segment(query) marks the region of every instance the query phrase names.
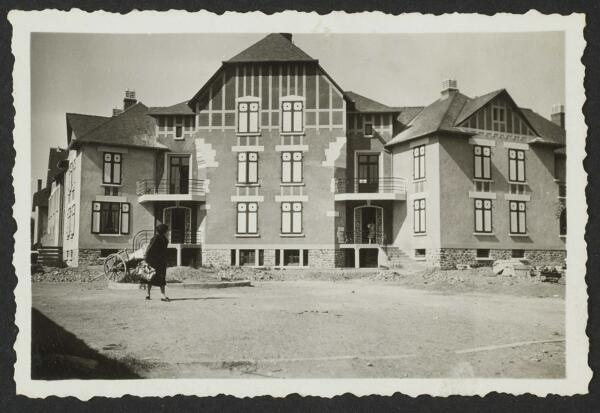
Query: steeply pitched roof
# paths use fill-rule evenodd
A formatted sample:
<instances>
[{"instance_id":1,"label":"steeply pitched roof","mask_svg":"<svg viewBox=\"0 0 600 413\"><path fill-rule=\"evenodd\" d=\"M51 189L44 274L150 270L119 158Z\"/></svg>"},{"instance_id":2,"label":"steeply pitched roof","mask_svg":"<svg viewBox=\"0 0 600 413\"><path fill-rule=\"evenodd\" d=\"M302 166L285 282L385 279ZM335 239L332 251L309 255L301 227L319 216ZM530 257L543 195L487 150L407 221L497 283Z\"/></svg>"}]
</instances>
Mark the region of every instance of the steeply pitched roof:
<instances>
[{"instance_id":1,"label":"steeply pitched roof","mask_svg":"<svg viewBox=\"0 0 600 413\"><path fill-rule=\"evenodd\" d=\"M254 44L225 62L230 63L253 62L297 62L306 61L315 62L316 60L311 57L292 43L290 34L276 33L272 33Z\"/></svg>"},{"instance_id":2,"label":"steeply pitched roof","mask_svg":"<svg viewBox=\"0 0 600 413\"><path fill-rule=\"evenodd\" d=\"M67 159L68 155L68 150L60 148L50 148L49 155L48 165L48 169L46 181L46 188L50 187L52 182L56 176L60 175L64 170L59 167L60 161Z\"/></svg>"},{"instance_id":3,"label":"steeply pitched roof","mask_svg":"<svg viewBox=\"0 0 600 413\"><path fill-rule=\"evenodd\" d=\"M397 119L400 123L404 125L408 125L412 119L414 119L425 107L397 107L399 114Z\"/></svg>"},{"instance_id":4,"label":"steeply pitched roof","mask_svg":"<svg viewBox=\"0 0 600 413\"><path fill-rule=\"evenodd\" d=\"M346 91L344 94L350 102L353 107L353 109L359 112L370 113L389 113L400 112L398 108L394 108L373 100L361 95L351 91Z\"/></svg>"},{"instance_id":5,"label":"steeply pitched roof","mask_svg":"<svg viewBox=\"0 0 600 413\"><path fill-rule=\"evenodd\" d=\"M150 115L192 115L196 114L188 104L188 101L185 101L171 106L161 107L153 107L149 108L148 113Z\"/></svg>"},{"instance_id":6,"label":"steeply pitched roof","mask_svg":"<svg viewBox=\"0 0 600 413\"><path fill-rule=\"evenodd\" d=\"M408 122L407 127L390 140L385 146L389 146L438 132L472 134L458 127L461 123L500 94L505 94L510 102L522 113L525 120L538 136L532 138L529 143L542 143L560 145L565 145L565 131L553 122L530 110L517 107L505 88L476 98L470 98L458 92L452 93L449 97L439 99L421 110L413 119Z\"/></svg>"},{"instance_id":7,"label":"steeply pitched roof","mask_svg":"<svg viewBox=\"0 0 600 413\"><path fill-rule=\"evenodd\" d=\"M71 130L75 134L75 138L82 136L89 132L108 120L110 117L90 115L73 113L66 113L67 130ZM68 139L70 144L71 137L70 133Z\"/></svg>"},{"instance_id":8,"label":"steeply pitched roof","mask_svg":"<svg viewBox=\"0 0 600 413\"><path fill-rule=\"evenodd\" d=\"M122 113L117 116L112 117L91 131L73 141L70 145L78 145L84 143L96 143L120 146L152 148L157 149L169 149L157 141L154 135L155 127L155 119L148 115L148 108L140 102L138 102Z\"/></svg>"},{"instance_id":9,"label":"steeply pitched roof","mask_svg":"<svg viewBox=\"0 0 600 413\"><path fill-rule=\"evenodd\" d=\"M521 111L529 123L540 136L533 139L532 142L553 144L560 145L565 145L566 141L566 131L558 125L542 116L530 109L526 108L521 108Z\"/></svg>"}]
</instances>

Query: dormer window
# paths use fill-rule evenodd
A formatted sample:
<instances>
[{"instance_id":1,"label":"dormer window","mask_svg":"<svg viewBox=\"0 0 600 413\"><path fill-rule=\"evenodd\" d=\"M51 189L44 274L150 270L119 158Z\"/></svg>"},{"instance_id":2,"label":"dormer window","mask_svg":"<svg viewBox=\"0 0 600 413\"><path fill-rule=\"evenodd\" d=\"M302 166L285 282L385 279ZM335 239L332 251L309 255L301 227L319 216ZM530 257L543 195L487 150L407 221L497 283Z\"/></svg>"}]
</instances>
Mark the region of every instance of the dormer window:
<instances>
[{"instance_id":1,"label":"dormer window","mask_svg":"<svg viewBox=\"0 0 600 413\"><path fill-rule=\"evenodd\" d=\"M245 100L243 101L239 101L237 106L238 112L238 133L259 133L259 105L258 100L253 101L249 100Z\"/></svg>"},{"instance_id":2,"label":"dormer window","mask_svg":"<svg viewBox=\"0 0 600 413\"><path fill-rule=\"evenodd\" d=\"M289 100L282 100L282 120L281 131L284 133L304 133L304 102L299 98L289 98Z\"/></svg>"}]
</instances>

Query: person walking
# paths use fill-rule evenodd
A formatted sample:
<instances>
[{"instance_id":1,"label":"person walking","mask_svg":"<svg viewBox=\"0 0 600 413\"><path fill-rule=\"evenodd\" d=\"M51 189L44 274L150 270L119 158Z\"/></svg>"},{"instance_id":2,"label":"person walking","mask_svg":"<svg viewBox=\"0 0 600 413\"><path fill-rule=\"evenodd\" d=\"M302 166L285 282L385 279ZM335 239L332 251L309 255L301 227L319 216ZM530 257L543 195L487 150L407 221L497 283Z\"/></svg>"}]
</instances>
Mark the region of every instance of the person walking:
<instances>
[{"instance_id":1,"label":"person walking","mask_svg":"<svg viewBox=\"0 0 600 413\"><path fill-rule=\"evenodd\" d=\"M151 300L151 290L152 286L159 286L162 296L161 301L167 302L171 300L165 295L166 280L167 254L168 241L166 234L168 230L168 226L165 224L159 224L156 229L157 232L150 241L145 254L145 259L148 264L155 269L155 273L152 278L148 281L147 288L147 293L146 300Z\"/></svg>"}]
</instances>

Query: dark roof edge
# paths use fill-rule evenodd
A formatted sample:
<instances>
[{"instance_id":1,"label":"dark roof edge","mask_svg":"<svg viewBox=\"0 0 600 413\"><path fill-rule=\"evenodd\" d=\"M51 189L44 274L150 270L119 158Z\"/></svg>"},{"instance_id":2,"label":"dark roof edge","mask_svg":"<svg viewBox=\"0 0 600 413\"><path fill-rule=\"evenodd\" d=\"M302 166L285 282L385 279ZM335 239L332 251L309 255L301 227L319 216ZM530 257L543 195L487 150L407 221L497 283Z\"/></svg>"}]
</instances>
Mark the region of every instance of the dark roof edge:
<instances>
[{"instance_id":1,"label":"dark roof edge","mask_svg":"<svg viewBox=\"0 0 600 413\"><path fill-rule=\"evenodd\" d=\"M163 146L152 146L138 145L127 143L112 143L114 142L108 143L103 141L97 140L88 140L83 142L78 142L81 145L86 144L105 145L108 147L114 146L117 147L124 147L142 149L152 150L165 151L170 151L169 147ZM72 149L76 149L77 145L73 145ZM77 143L76 139L73 143ZM161 145L163 144L158 143Z\"/></svg>"}]
</instances>

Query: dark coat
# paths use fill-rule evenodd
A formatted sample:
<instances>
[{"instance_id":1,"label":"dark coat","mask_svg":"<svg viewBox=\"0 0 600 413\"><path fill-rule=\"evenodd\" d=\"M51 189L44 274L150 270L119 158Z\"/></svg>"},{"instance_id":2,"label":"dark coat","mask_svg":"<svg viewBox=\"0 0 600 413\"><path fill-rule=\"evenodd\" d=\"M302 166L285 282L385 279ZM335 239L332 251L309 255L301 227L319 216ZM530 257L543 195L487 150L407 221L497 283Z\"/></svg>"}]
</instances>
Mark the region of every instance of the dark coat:
<instances>
[{"instance_id":1,"label":"dark coat","mask_svg":"<svg viewBox=\"0 0 600 413\"><path fill-rule=\"evenodd\" d=\"M162 286L166 285L167 250L168 244L167 238L161 234L156 234L151 240L146 250L145 257L146 262L156 270L154 277L150 280L150 284L158 286Z\"/></svg>"}]
</instances>

